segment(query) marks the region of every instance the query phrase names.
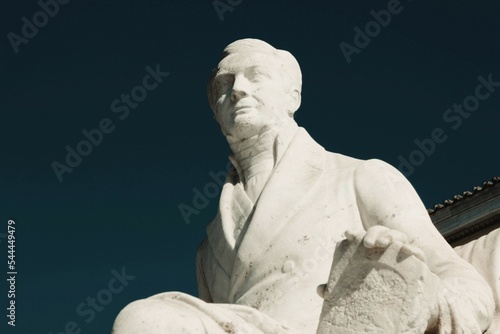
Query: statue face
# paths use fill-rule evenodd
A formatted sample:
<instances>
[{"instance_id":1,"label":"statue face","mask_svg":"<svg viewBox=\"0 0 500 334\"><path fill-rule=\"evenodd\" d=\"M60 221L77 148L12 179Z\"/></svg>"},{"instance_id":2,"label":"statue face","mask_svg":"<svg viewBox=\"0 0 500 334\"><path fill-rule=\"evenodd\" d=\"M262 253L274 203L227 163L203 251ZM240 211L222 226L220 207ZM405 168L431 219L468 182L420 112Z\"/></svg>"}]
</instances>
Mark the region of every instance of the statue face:
<instances>
[{"instance_id":1,"label":"statue face","mask_svg":"<svg viewBox=\"0 0 500 334\"><path fill-rule=\"evenodd\" d=\"M293 96L289 89L290 85L286 80L275 57L261 53L245 53L228 56L219 63L219 69L211 83L213 90L215 104L214 108L215 118L220 125L223 133L238 139L243 140L257 134L267 126L282 125L294 119L291 112Z\"/></svg>"}]
</instances>

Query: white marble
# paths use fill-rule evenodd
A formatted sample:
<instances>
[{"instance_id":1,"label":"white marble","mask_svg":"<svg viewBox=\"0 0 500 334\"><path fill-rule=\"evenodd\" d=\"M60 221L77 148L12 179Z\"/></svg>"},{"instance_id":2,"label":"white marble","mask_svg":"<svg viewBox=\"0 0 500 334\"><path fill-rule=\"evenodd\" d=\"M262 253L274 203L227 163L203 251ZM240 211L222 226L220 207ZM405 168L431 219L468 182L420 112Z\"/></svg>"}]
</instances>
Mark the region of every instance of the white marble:
<instances>
[{"instance_id":1,"label":"white marble","mask_svg":"<svg viewBox=\"0 0 500 334\"><path fill-rule=\"evenodd\" d=\"M329 296L325 301L316 292L325 297L322 286L328 281L337 244L346 239L357 240L370 252L388 254L380 264L389 263L385 272L410 277L398 283L406 288L404 295L390 292L386 296L397 295L398 300L390 309L397 309L397 303L402 303L401 308L410 310L402 315L387 315L386 328L396 328L396 322L417 319L412 333L423 333L424 329L441 333L480 333L489 326L494 310L494 302L489 285L472 266L457 255L434 227L420 199L408 181L393 167L379 160L360 160L327 151L313 140L305 130L296 124L294 115L301 103L301 74L299 65L291 54L254 39L245 39L234 42L225 48L221 61L213 72L208 85L209 104L231 149L231 160L235 168L228 175L221 194L218 213L207 229L207 237L199 248L196 258L199 298L176 292L164 293L131 303L119 314L114 325L113 333L317 333L324 301L326 309L334 307ZM386 313L377 306L390 302L379 293L372 294L364 287L362 303L358 303L353 312L376 313L371 317L382 317ZM404 264L394 263L394 249L412 258ZM365 321L358 326L357 332L366 332L374 326L385 326L374 320L372 324ZM324 326L332 316L326 311L320 333L331 332ZM434 301L426 303L421 296L428 296L428 291L436 291ZM416 318L410 306L413 301L421 305ZM349 277L356 277L358 264L349 272ZM342 280L342 273L333 272ZM370 306L371 297L377 302Z\"/></svg>"},{"instance_id":2,"label":"white marble","mask_svg":"<svg viewBox=\"0 0 500 334\"><path fill-rule=\"evenodd\" d=\"M455 251L463 258L472 264L486 280L492 289L494 299L496 306L493 321L485 334L496 334L500 333L500 229L496 229L488 234L459 247L455 247Z\"/></svg>"},{"instance_id":3,"label":"white marble","mask_svg":"<svg viewBox=\"0 0 500 334\"><path fill-rule=\"evenodd\" d=\"M362 242L364 233L350 240L345 240L338 244L326 290L320 291L320 295L325 298L317 334L328 334L368 333L387 334L424 333L427 329L435 326L437 319L435 315L439 314L437 298L439 289L439 278L431 272L425 262L404 249L404 242L394 241L386 248L366 248Z\"/></svg>"}]
</instances>

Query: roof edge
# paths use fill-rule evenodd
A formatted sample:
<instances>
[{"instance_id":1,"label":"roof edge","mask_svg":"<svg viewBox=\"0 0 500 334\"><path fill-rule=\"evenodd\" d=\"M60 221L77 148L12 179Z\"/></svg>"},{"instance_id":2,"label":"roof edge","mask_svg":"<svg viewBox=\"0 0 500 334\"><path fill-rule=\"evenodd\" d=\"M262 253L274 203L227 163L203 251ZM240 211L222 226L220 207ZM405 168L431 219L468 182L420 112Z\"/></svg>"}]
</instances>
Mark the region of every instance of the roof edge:
<instances>
[{"instance_id":1,"label":"roof edge","mask_svg":"<svg viewBox=\"0 0 500 334\"><path fill-rule=\"evenodd\" d=\"M481 192L485 189L492 187L500 183L500 177L496 176L489 181L482 182L482 186L477 186L473 187L471 191L464 191L461 195L459 194L453 196L452 199L447 199L440 203L435 204L432 208L427 209L427 212L431 215L438 211L442 209L450 206L465 199L473 196Z\"/></svg>"}]
</instances>

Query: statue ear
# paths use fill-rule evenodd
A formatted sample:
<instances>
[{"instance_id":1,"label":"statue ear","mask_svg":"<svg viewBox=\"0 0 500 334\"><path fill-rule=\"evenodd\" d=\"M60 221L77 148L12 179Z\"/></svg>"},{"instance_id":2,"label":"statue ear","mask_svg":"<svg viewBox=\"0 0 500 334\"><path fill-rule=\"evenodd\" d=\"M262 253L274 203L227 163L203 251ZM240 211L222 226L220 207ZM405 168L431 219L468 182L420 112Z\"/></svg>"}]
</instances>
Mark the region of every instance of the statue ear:
<instances>
[{"instance_id":1,"label":"statue ear","mask_svg":"<svg viewBox=\"0 0 500 334\"><path fill-rule=\"evenodd\" d=\"M300 92L296 89L295 89L290 92L290 98L289 102L288 111L290 117L293 117L294 113L299 109L301 102L301 96Z\"/></svg>"}]
</instances>

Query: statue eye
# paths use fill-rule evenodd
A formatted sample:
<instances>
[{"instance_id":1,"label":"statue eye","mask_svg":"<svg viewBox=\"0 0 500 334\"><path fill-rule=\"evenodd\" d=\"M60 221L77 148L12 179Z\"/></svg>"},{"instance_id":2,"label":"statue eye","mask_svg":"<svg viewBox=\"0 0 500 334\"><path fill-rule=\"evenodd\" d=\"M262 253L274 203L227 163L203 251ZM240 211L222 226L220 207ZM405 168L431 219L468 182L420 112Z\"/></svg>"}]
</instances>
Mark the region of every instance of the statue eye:
<instances>
[{"instance_id":1,"label":"statue eye","mask_svg":"<svg viewBox=\"0 0 500 334\"><path fill-rule=\"evenodd\" d=\"M251 80L254 81L259 81L270 78L268 77L270 76L266 73L262 71L252 71L251 76Z\"/></svg>"},{"instance_id":2,"label":"statue eye","mask_svg":"<svg viewBox=\"0 0 500 334\"><path fill-rule=\"evenodd\" d=\"M235 79L228 75L221 75L214 80L214 90L217 96L219 96L223 94L228 91L231 87Z\"/></svg>"}]
</instances>

